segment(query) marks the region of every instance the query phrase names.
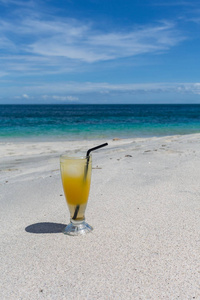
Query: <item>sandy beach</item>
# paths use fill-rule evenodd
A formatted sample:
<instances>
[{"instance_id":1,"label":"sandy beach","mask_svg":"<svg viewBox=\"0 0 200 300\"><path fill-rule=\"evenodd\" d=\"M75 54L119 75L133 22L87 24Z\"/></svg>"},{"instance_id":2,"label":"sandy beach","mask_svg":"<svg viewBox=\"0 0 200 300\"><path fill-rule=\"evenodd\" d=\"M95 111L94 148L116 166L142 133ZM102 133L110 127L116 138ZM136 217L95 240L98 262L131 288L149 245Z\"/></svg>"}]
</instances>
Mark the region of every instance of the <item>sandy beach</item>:
<instances>
[{"instance_id":1,"label":"sandy beach","mask_svg":"<svg viewBox=\"0 0 200 300\"><path fill-rule=\"evenodd\" d=\"M0 218L1 222L0 241L0 286L0 299L12 300L43 299L77 299L131 299L135 300L144 299L200 299L200 133L191 135L111 140L40 142L27 141L21 142L0 142ZM93 154L92 180L89 200L86 212L86 221L95 228L92 233L79 237L70 237L60 232L69 221L69 214L63 192L59 168L59 157L63 152L88 149L102 142L108 142L109 146Z\"/></svg>"}]
</instances>

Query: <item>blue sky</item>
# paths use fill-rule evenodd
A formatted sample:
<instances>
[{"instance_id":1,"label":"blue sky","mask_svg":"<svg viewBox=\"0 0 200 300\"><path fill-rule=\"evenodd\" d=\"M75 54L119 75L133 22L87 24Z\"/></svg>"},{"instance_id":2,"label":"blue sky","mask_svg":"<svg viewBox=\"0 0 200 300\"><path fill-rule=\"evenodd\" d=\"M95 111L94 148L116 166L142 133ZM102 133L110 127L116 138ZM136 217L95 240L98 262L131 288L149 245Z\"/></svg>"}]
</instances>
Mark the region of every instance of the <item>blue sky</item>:
<instances>
[{"instance_id":1,"label":"blue sky","mask_svg":"<svg viewBox=\"0 0 200 300\"><path fill-rule=\"evenodd\" d=\"M149 103L200 103L200 2L192 0L188 1L176 0L141 0L45 0L0 0L0 104L13 103L25 104L40 103Z\"/></svg>"}]
</instances>

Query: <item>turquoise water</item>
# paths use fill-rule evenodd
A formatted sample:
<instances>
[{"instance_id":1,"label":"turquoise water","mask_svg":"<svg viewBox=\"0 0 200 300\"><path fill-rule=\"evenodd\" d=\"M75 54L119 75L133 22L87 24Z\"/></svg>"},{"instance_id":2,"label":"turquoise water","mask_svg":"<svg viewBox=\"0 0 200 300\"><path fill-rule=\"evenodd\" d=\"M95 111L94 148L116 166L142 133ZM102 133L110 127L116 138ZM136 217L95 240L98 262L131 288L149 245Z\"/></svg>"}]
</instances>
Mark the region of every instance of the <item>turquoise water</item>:
<instances>
[{"instance_id":1,"label":"turquoise water","mask_svg":"<svg viewBox=\"0 0 200 300\"><path fill-rule=\"evenodd\" d=\"M80 139L115 138L148 137L181 134L200 133L200 105L0 105L0 140L11 139L23 139L36 138L48 140L55 139L75 140Z\"/></svg>"}]
</instances>

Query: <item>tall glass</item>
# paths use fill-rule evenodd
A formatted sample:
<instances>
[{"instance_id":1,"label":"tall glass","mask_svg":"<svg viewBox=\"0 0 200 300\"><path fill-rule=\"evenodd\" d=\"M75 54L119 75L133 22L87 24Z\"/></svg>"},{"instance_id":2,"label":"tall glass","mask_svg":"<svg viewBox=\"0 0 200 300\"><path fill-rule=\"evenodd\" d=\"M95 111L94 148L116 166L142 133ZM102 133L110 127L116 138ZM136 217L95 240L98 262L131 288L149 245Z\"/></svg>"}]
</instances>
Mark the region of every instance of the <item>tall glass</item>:
<instances>
[{"instance_id":1,"label":"tall glass","mask_svg":"<svg viewBox=\"0 0 200 300\"><path fill-rule=\"evenodd\" d=\"M76 235L82 235L87 233L93 230L91 226L85 222L85 212L88 200L91 179L92 165L92 159L91 154L87 159L85 155L73 154L72 156L64 155L60 156L60 165L63 188L70 214L70 223L66 227L63 232L66 234L75 236Z\"/></svg>"}]
</instances>

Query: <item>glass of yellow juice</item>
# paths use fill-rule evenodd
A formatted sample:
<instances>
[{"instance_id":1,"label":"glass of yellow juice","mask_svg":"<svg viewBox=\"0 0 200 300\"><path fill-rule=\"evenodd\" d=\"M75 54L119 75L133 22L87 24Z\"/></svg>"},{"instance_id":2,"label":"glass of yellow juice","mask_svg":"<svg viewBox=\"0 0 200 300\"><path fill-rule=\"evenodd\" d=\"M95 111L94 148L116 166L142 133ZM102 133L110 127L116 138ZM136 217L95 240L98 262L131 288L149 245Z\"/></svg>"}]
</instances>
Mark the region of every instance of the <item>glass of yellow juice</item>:
<instances>
[{"instance_id":1,"label":"glass of yellow juice","mask_svg":"<svg viewBox=\"0 0 200 300\"><path fill-rule=\"evenodd\" d=\"M86 156L78 154L74 154L72 155L62 155L60 158L60 165L63 188L70 214L70 223L66 227L63 232L66 234L75 236L85 234L93 230L91 226L85 222L85 212L88 200L90 188L92 167L92 155Z\"/></svg>"}]
</instances>

